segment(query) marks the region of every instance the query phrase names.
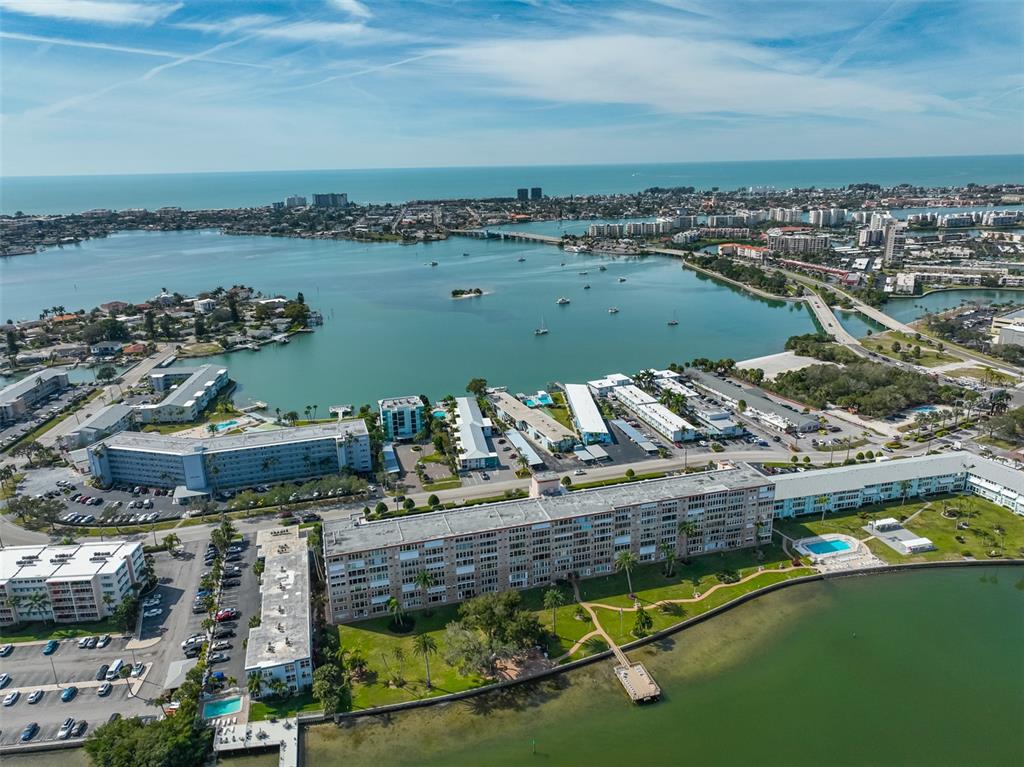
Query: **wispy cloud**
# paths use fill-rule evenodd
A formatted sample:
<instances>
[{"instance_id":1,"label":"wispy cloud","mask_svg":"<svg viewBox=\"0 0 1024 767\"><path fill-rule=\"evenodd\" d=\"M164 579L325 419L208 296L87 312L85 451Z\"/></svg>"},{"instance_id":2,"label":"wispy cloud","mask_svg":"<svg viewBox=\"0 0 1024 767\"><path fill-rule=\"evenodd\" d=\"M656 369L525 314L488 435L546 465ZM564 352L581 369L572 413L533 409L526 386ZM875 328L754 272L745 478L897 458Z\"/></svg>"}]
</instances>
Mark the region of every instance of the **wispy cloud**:
<instances>
[{"instance_id":1,"label":"wispy cloud","mask_svg":"<svg viewBox=\"0 0 1024 767\"><path fill-rule=\"evenodd\" d=\"M301 21L297 22L265 27L257 29L254 33L262 37L298 42L343 43L351 45L367 45L381 43L409 41L410 37L404 33L396 32L369 26L361 22L335 22Z\"/></svg>"},{"instance_id":2,"label":"wispy cloud","mask_svg":"<svg viewBox=\"0 0 1024 767\"><path fill-rule=\"evenodd\" d=\"M118 25L151 25L165 18L183 6L181 2L116 2L112 0L0 0L0 8L11 12L33 16L76 21Z\"/></svg>"},{"instance_id":3,"label":"wispy cloud","mask_svg":"<svg viewBox=\"0 0 1024 767\"><path fill-rule=\"evenodd\" d=\"M354 17L366 19L370 18L374 15L369 8L363 3L358 0L330 0L330 4L336 8Z\"/></svg>"},{"instance_id":4,"label":"wispy cloud","mask_svg":"<svg viewBox=\"0 0 1024 767\"><path fill-rule=\"evenodd\" d=\"M103 51L172 59L179 59L183 57L181 53L158 49L146 48L72 39L7 32L0 32L0 39L7 39L27 42ZM235 66L265 69L271 69L270 65L211 57L203 59L208 62Z\"/></svg>"},{"instance_id":5,"label":"wispy cloud","mask_svg":"<svg viewBox=\"0 0 1024 767\"><path fill-rule=\"evenodd\" d=\"M279 18L264 14L251 14L209 21L196 21L180 22L174 25L176 28L201 32L225 35L282 22Z\"/></svg>"},{"instance_id":6,"label":"wispy cloud","mask_svg":"<svg viewBox=\"0 0 1024 767\"><path fill-rule=\"evenodd\" d=\"M773 67L773 52L733 43L698 41L636 35L605 35L511 42L504 40L474 42L444 50L440 55L456 71L485 78L491 89L511 97L569 103L640 105L670 114L754 114L766 116L817 114L831 117L883 112L916 112L946 104L944 99L843 77L823 77L794 73L785 66Z\"/></svg>"}]
</instances>

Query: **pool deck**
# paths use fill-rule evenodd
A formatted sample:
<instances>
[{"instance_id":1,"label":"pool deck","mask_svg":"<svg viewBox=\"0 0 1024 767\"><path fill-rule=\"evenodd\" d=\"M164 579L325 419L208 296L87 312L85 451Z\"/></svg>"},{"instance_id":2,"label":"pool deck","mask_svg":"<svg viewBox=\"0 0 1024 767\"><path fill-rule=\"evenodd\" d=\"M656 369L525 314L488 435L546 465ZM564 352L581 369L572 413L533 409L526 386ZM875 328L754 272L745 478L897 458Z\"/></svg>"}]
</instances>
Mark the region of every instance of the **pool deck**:
<instances>
[{"instance_id":1,"label":"pool deck","mask_svg":"<svg viewBox=\"0 0 1024 767\"><path fill-rule=\"evenodd\" d=\"M278 747L279 767L299 767L299 728L297 718L284 719L250 722L246 724L228 724L218 726L215 734L214 749L216 753L235 754Z\"/></svg>"}]
</instances>

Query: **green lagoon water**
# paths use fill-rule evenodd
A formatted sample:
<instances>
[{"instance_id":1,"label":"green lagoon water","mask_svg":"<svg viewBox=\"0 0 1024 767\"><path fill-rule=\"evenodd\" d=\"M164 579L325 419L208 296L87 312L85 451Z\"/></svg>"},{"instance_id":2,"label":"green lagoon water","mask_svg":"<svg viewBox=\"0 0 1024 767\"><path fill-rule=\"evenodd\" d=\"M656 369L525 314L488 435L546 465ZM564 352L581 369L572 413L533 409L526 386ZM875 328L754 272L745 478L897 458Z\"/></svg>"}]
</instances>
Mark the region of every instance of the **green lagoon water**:
<instances>
[{"instance_id":1,"label":"green lagoon water","mask_svg":"<svg viewBox=\"0 0 1024 767\"><path fill-rule=\"evenodd\" d=\"M778 765L788 767L832 765L1020 765L1024 761L1024 573L1020 568L983 568L884 575L797 586L762 598L672 637L661 645L632 653L649 668L665 693L661 703L645 707L631 706L606 662L516 692L361 721L342 730L330 725L311 728L305 736L305 763L325 767L471 767L519 767L523 765L617 767L626 764ZM230 767L270 767L277 757L262 756L226 762Z\"/></svg>"},{"instance_id":2,"label":"green lagoon water","mask_svg":"<svg viewBox=\"0 0 1024 767\"><path fill-rule=\"evenodd\" d=\"M778 765L782 767L861 765L888 766L1021 765L1024 758L1024 569L988 567L872 576L796 586L759 599L635 653L663 688L663 701L643 708L631 705L605 662L505 693L381 718L369 718L340 729L328 724L308 729L304 741L304 764L320 767L519 767L523 765L617 767L626 764ZM227 767L273 767L277 755L265 754L223 761ZM4 760L13 767L42 767L56 763L53 754ZM79 751L60 755L59 762L73 767L86 764Z\"/></svg>"},{"instance_id":3,"label":"green lagoon water","mask_svg":"<svg viewBox=\"0 0 1024 767\"><path fill-rule=\"evenodd\" d=\"M434 397L461 392L469 379L477 375L516 391L536 390L551 381L583 381L614 371L627 371L705 356L744 359L780 351L788 336L813 330L813 321L802 305L766 302L682 269L677 261L659 256L626 259L564 253L554 247L456 238L433 244L410 246L281 238L224 236L212 231L125 233L71 247L3 260L0 264L1 304L4 318L35 317L42 306L91 307L110 300L142 301L167 288L185 293L243 282L267 293L304 294L308 304L324 313L324 326L289 343L207 359L227 366L240 387L238 400L259 399L281 409L302 411L305 405L362 404L385 396L422 393ZM489 294L479 298L452 300L451 289L480 287ZM533 331L543 320L550 334L536 338ZM561 295L571 299L569 306L555 305ZM666 325L675 314L680 325Z\"/></svg>"}]
</instances>

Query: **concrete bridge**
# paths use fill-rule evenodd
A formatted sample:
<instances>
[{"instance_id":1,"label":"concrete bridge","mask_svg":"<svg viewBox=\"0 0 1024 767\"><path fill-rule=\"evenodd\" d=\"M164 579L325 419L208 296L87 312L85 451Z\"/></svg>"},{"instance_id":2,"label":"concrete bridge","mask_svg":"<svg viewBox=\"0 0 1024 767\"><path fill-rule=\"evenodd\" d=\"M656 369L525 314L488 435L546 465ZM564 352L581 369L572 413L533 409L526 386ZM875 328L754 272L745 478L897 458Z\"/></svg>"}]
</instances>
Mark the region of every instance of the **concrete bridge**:
<instances>
[{"instance_id":1,"label":"concrete bridge","mask_svg":"<svg viewBox=\"0 0 1024 767\"><path fill-rule=\"evenodd\" d=\"M496 230L477 229L450 230L448 234L479 239L493 239L509 241L535 242L543 244L560 245L562 240L558 237L525 232L512 232Z\"/></svg>"}]
</instances>

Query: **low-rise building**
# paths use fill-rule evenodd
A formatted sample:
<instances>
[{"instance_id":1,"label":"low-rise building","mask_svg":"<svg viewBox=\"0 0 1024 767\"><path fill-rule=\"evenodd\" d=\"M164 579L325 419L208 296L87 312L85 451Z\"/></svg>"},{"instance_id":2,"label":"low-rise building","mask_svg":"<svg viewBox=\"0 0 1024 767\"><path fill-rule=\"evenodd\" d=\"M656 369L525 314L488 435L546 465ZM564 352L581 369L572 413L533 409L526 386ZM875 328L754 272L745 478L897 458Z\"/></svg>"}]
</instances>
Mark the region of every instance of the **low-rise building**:
<instances>
[{"instance_id":1,"label":"low-rise building","mask_svg":"<svg viewBox=\"0 0 1024 767\"><path fill-rule=\"evenodd\" d=\"M615 399L630 409L642 421L672 442L682 442L691 441L697 438L698 432L695 426L660 403L652 396L632 384L616 388L613 393Z\"/></svg>"},{"instance_id":2,"label":"low-rise building","mask_svg":"<svg viewBox=\"0 0 1024 767\"><path fill-rule=\"evenodd\" d=\"M368 428L362 418L323 424L206 438L190 438L152 433L120 432L87 448L90 470L102 485L123 484L184 489L200 493L250 486L257 484L313 478L346 470L363 473L371 471L373 467Z\"/></svg>"},{"instance_id":3,"label":"low-rise building","mask_svg":"<svg viewBox=\"0 0 1024 767\"><path fill-rule=\"evenodd\" d=\"M66 368L51 368L34 373L4 387L0 392L0 423L5 425L19 420L30 414L38 404L53 395L58 394L70 386Z\"/></svg>"},{"instance_id":4,"label":"low-rise building","mask_svg":"<svg viewBox=\"0 0 1024 767\"><path fill-rule=\"evenodd\" d=\"M145 563L142 543L109 541L66 545L44 545L10 546L0 549L0 627L24 621L50 621L58 623L94 622L110 616L127 597L133 596L142 579Z\"/></svg>"},{"instance_id":5,"label":"low-rise building","mask_svg":"<svg viewBox=\"0 0 1024 767\"><path fill-rule=\"evenodd\" d=\"M610 433L587 385L583 384L566 384L565 390L566 401L583 444L607 443L612 441Z\"/></svg>"},{"instance_id":6,"label":"low-rise building","mask_svg":"<svg viewBox=\"0 0 1024 767\"><path fill-rule=\"evenodd\" d=\"M134 410L130 407L119 403L103 407L80 424L71 432L60 438L61 446L68 451L83 448L111 435L131 428L134 422Z\"/></svg>"},{"instance_id":7,"label":"low-rise building","mask_svg":"<svg viewBox=\"0 0 1024 767\"><path fill-rule=\"evenodd\" d=\"M394 441L413 439L424 427L425 404L418 396L403 396L378 400L381 425L387 439Z\"/></svg>"},{"instance_id":8,"label":"low-rise building","mask_svg":"<svg viewBox=\"0 0 1024 767\"><path fill-rule=\"evenodd\" d=\"M634 383L633 379L626 375L619 373L613 373L605 376L605 378L588 381L588 385L596 396L606 396L617 387Z\"/></svg>"},{"instance_id":9,"label":"low-rise building","mask_svg":"<svg viewBox=\"0 0 1024 767\"><path fill-rule=\"evenodd\" d=\"M1017 514L1024 515L1024 473L985 458L967 452L954 452L781 475L775 477L774 512L776 519L859 508L863 506L931 495L959 492L972 493L1005 507Z\"/></svg>"},{"instance_id":10,"label":"low-rise building","mask_svg":"<svg viewBox=\"0 0 1024 767\"><path fill-rule=\"evenodd\" d=\"M557 452L570 449L577 441L576 434L540 409L532 409L516 398L506 392L495 392L491 398L498 417L520 430L544 448L552 452Z\"/></svg>"},{"instance_id":11,"label":"low-rise building","mask_svg":"<svg viewBox=\"0 0 1024 767\"><path fill-rule=\"evenodd\" d=\"M998 344L1015 344L1024 345L1024 309L1015 309L1015 310L993 317L991 324L992 342Z\"/></svg>"},{"instance_id":12,"label":"low-rise building","mask_svg":"<svg viewBox=\"0 0 1024 767\"><path fill-rule=\"evenodd\" d=\"M716 471L483 505L456 511L442 511L370 522L360 514L323 523L323 536L331 621L338 624L384 614L392 597L409 610L458 602L482 593L541 586L572 574L583 579L613 572L615 557L622 551L632 551L640 562L653 562L664 558L663 545L681 557L745 548L769 542L771 535L772 481L747 466ZM680 532L681 521L693 524L689 536ZM558 482L554 475L549 492L557 492Z\"/></svg>"},{"instance_id":13,"label":"low-rise building","mask_svg":"<svg viewBox=\"0 0 1024 767\"><path fill-rule=\"evenodd\" d=\"M250 629L245 651L245 671L247 678L260 677L262 692L271 692L274 678L285 684L290 694L311 689L313 672L312 651L311 595L309 569L309 555L306 540L300 536L298 526L261 530L257 536L257 558L264 560L264 570L261 579L260 625Z\"/></svg>"},{"instance_id":14,"label":"low-rise building","mask_svg":"<svg viewBox=\"0 0 1024 767\"><path fill-rule=\"evenodd\" d=\"M764 425L782 432L804 432L815 431L820 428L820 422L815 416L803 413L772 400L756 389L741 387L725 379L694 369L687 369L686 373L695 387L721 400L738 409L742 401L745 405L744 416L750 417Z\"/></svg>"},{"instance_id":15,"label":"low-rise building","mask_svg":"<svg viewBox=\"0 0 1024 767\"><path fill-rule=\"evenodd\" d=\"M475 399L471 397L458 397L452 417L454 428L454 439L458 454L459 467L464 470L496 468L499 462L497 453L491 447L487 439L492 436L492 424L489 418L484 418Z\"/></svg>"},{"instance_id":16,"label":"low-rise building","mask_svg":"<svg viewBox=\"0 0 1024 767\"><path fill-rule=\"evenodd\" d=\"M204 365L194 368L165 368L150 374L150 380L155 392L167 392L159 403L133 406L140 423L187 423L196 421L206 408L229 382L228 370L211 365Z\"/></svg>"}]
</instances>

